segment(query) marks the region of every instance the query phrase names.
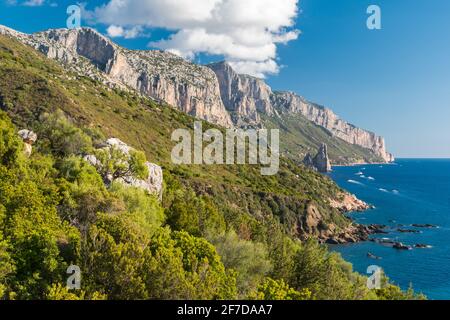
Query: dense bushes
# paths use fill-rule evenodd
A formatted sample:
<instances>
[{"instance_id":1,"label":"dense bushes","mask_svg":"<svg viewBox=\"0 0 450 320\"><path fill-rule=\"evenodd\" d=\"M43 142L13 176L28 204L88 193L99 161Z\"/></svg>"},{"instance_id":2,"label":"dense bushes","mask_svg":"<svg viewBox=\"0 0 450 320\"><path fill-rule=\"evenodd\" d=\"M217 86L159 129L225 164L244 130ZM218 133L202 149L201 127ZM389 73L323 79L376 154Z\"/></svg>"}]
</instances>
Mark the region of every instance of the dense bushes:
<instances>
[{"instance_id":1,"label":"dense bushes","mask_svg":"<svg viewBox=\"0 0 450 320\"><path fill-rule=\"evenodd\" d=\"M12 299L131 299L166 298L216 299L225 298L280 299L369 298L398 299L415 297L412 293L404 294L396 286L387 285L377 293L367 291L364 278L352 272L351 267L337 255L314 243L300 243L301 228L299 222L304 216L307 203L314 202L327 222L343 228L350 222L330 206L327 201L340 190L329 178L304 169L293 161L282 158L279 176L261 177L258 166L173 166L170 161L172 128L191 128L194 119L185 114L132 94L108 89L93 80L68 74L56 64L43 58L33 50L0 35L0 105L21 129L28 128L37 132L39 137L31 159L24 159L23 145L7 116L0 111L0 297ZM140 190L105 181L108 176L120 177L128 168L120 165L120 156L99 155L102 165L95 169L79 156L93 151L106 138L115 136L145 152L146 156L164 166L165 187L162 205L153 197ZM80 265L82 273L82 291L69 291L66 287L67 267L72 264ZM132 165L135 174L142 170L143 154L135 154Z\"/></svg>"},{"instance_id":2,"label":"dense bushes","mask_svg":"<svg viewBox=\"0 0 450 320\"><path fill-rule=\"evenodd\" d=\"M233 210L205 195L199 195L172 175L167 175L164 202L164 208L156 198L142 190L113 183L106 186L98 170L78 156L68 138L58 133L54 136L49 133L61 131L85 136L85 150L93 150L91 137L57 113L58 121L42 122L41 131L49 134L30 159L26 159L23 154L24 147L8 117L0 111L0 297L8 299L230 299L239 298L262 299L407 299L416 298L413 292L403 293L399 288L387 283L380 291L369 291L366 286L366 279L352 271L351 265L312 240L301 243L289 237L275 216L262 223L249 220L239 213L233 217ZM70 291L65 287L67 267L73 264L80 266L82 273L82 288L78 291ZM271 206L281 205L273 200Z\"/></svg>"},{"instance_id":3,"label":"dense bushes","mask_svg":"<svg viewBox=\"0 0 450 320\"><path fill-rule=\"evenodd\" d=\"M223 299L236 297L235 273L226 270L214 247L204 239L196 238L184 232L174 232L162 227L164 216L163 210L156 198L141 190L113 184L110 189L106 189L98 172L83 160L72 155L53 158L35 154L32 159L26 160L22 155L23 146L7 117L1 113L1 146L0 151L2 163L0 167L0 220L1 224L0 243L0 292L3 297L22 299L35 298L69 299L81 298L140 299L156 298L177 299ZM76 294L67 292L61 285L65 284L66 270L69 264L79 265L83 273L83 288Z\"/></svg>"}]
</instances>

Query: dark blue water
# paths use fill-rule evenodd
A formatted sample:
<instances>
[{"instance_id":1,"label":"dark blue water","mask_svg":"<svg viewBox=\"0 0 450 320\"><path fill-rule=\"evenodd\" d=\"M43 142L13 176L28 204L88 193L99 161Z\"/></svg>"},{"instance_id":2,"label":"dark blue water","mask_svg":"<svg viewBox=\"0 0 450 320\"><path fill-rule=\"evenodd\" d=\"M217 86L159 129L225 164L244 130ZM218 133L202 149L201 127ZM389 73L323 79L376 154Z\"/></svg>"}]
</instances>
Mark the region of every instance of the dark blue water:
<instances>
[{"instance_id":1,"label":"dark blue water","mask_svg":"<svg viewBox=\"0 0 450 320\"><path fill-rule=\"evenodd\" d=\"M414 289L425 294L431 299L450 299L450 160L402 159L391 165L367 165L351 167L335 167L331 177L342 187L368 203L375 205L376 209L362 213L350 214L355 221L362 224L382 224L389 225L392 229L388 235L382 235L377 237L386 237L402 242L408 245L423 244L432 245L431 249L414 249L410 251L401 251L385 246L371 242L331 247L341 253L346 260L353 263L355 270L366 275L368 265L376 265L381 266L393 282L406 289L412 284ZM401 229L410 229L421 230L419 234L409 234L397 232L398 225L403 225ZM435 229L413 228L410 224L432 224L440 227ZM383 259L375 260L367 257L368 251Z\"/></svg>"}]
</instances>

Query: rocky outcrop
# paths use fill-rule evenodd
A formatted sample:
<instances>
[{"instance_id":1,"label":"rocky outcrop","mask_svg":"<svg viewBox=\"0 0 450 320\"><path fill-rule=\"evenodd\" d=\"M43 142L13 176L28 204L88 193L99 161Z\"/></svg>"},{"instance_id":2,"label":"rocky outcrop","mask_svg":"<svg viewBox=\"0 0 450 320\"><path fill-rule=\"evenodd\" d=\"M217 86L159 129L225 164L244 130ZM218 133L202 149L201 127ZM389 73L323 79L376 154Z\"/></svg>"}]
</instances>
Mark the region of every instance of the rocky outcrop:
<instances>
[{"instance_id":1,"label":"rocky outcrop","mask_svg":"<svg viewBox=\"0 0 450 320\"><path fill-rule=\"evenodd\" d=\"M343 193L339 195L338 194L338 199L330 199L330 204L333 208L337 209L343 213L354 212L362 212L372 208L374 208L362 200L360 200L354 195L347 193Z\"/></svg>"},{"instance_id":2,"label":"rocky outcrop","mask_svg":"<svg viewBox=\"0 0 450 320\"><path fill-rule=\"evenodd\" d=\"M317 170L315 167L313 158L311 154L309 152L305 157L303 161L303 164L307 167L312 169Z\"/></svg>"},{"instance_id":3,"label":"rocky outcrop","mask_svg":"<svg viewBox=\"0 0 450 320\"><path fill-rule=\"evenodd\" d=\"M32 146L37 140L37 134L32 131L26 129L18 131L18 134L24 142L25 148L24 152L27 157L30 157L32 153Z\"/></svg>"},{"instance_id":4,"label":"rocky outcrop","mask_svg":"<svg viewBox=\"0 0 450 320\"><path fill-rule=\"evenodd\" d=\"M156 195L162 200L163 186L163 172L161 167L155 164L148 162L144 164L146 164L149 174L146 179L139 179L131 175L127 175L116 180L114 180L127 186L140 188L147 191L148 193ZM123 153L127 155L134 149L126 144L120 140L116 138L109 138L103 147L104 149L108 149L115 148L119 150ZM86 155L84 159L95 167L101 166L101 164L94 155ZM112 176L111 178L110 176L108 184L113 182Z\"/></svg>"},{"instance_id":5,"label":"rocky outcrop","mask_svg":"<svg viewBox=\"0 0 450 320\"><path fill-rule=\"evenodd\" d=\"M306 211L306 215L301 219L299 227L301 230L301 238L304 240L311 237L316 238L322 243L335 244L355 243L369 240L369 236L375 234L385 234L384 229L387 227L383 225L368 225L368 226L351 223L345 228L338 228L334 223L325 223L324 218L318 209L314 204L309 204Z\"/></svg>"},{"instance_id":6,"label":"rocky outcrop","mask_svg":"<svg viewBox=\"0 0 450 320\"><path fill-rule=\"evenodd\" d=\"M313 159L311 155L311 154L308 153L304 159L303 162L304 165L311 168L316 170L321 173L325 173L333 171L332 170L331 163L328 154L328 149L326 144L322 144L317 154Z\"/></svg>"},{"instance_id":7,"label":"rocky outcrop","mask_svg":"<svg viewBox=\"0 0 450 320\"><path fill-rule=\"evenodd\" d=\"M271 100L272 90L263 80L246 75L237 74L227 62L220 62L207 65L214 71L219 81L220 87L221 98L227 110L232 113L233 119L238 126L257 125L260 123L260 113L269 115L273 115L274 111L272 107Z\"/></svg>"},{"instance_id":8,"label":"rocky outcrop","mask_svg":"<svg viewBox=\"0 0 450 320\"><path fill-rule=\"evenodd\" d=\"M319 239L323 242L330 244L339 244L354 243L366 241L370 240L370 235L379 234L385 234L385 226L381 225L368 225L368 226L356 224L352 224L344 230L340 232L333 236L326 239Z\"/></svg>"},{"instance_id":9,"label":"rocky outcrop","mask_svg":"<svg viewBox=\"0 0 450 320\"><path fill-rule=\"evenodd\" d=\"M106 84L124 86L138 91L144 95L162 101L198 118L227 127L233 126L230 117L221 100L218 80L214 72L209 68L191 63L171 53L159 51L136 51L124 49L91 28L81 28L79 29L56 29L29 35L14 33L14 36L42 52L48 57L60 61L72 70L97 79Z\"/></svg>"},{"instance_id":10,"label":"rocky outcrop","mask_svg":"<svg viewBox=\"0 0 450 320\"><path fill-rule=\"evenodd\" d=\"M250 76L237 74L228 63L223 62L204 66L196 65L170 53L154 50L139 51L122 48L91 28L49 30L29 35L0 26L0 33L13 37L35 48L50 58L58 60L68 69L102 82L112 87L116 86L137 91L142 94L158 101L162 101L198 118L226 127L262 127L261 115L275 117L281 114L300 114L310 121L328 130L333 136L351 144L357 145L370 150L386 162L394 162L394 157L387 152L384 139L371 132L356 127L341 119L329 109L314 104L291 92L275 92L262 80Z\"/></svg>"},{"instance_id":11,"label":"rocky outcrop","mask_svg":"<svg viewBox=\"0 0 450 320\"><path fill-rule=\"evenodd\" d=\"M326 144L322 144L317 154L314 158L313 161L314 165L317 169L319 172L324 173L330 172L333 170L332 169L328 154L328 149Z\"/></svg>"},{"instance_id":12,"label":"rocky outcrop","mask_svg":"<svg viewBox=\"0 0 450 320\"><path fill-rule=\"evenodd\" d=\"M395 160L392 154L388 153L386 150L385 140L376 134L359 128L341 119L332 111L326 108L309 102L292 92L275 92L272 96L272 102L275 109L282 113L299 113L314 123L325 128L336 137L341 139L351 144L357 145L371 150L377 155L387 162L392 162Z\"/></svg>"}]
</instances>

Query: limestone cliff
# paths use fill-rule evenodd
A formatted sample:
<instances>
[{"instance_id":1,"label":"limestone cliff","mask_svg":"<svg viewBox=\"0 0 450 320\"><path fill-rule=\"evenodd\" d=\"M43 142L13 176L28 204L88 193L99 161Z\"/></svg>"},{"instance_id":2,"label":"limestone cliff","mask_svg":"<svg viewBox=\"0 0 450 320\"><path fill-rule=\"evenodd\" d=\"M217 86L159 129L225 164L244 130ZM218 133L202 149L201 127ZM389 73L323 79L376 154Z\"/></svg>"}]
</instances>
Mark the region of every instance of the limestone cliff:
<instances>
[{"instance_id":1,"label":"limestone cliff","mask_svg":"<svg viewBox=\"0 0 450 320\"><path fill-rule=\"evenodd\" d=\"M233 119L238 126L247 125L256 125L260 123L260 118L259 113L273 115L274 111L272 107L271 100L272 90L263 80L250 76L237 74L227 62L220 62L208 65L215 73L219 81L220 87L221 97L226 109L230 111L233 115Z\"/></svg>"},{"instance_id":2,"label":"limestone cliff","mask_svg":"<svg viewBox=\"0 0 450 320\"><path fill-rule=\"evenodd\" d=\"M39 50L48 57L59 61L68 69L102 82L112 87L118 86L124 89L131 89L153 99L164 102L198 118L226 127L260 127L264 125L261 120L262 115L273 118L286 114L299 114L315 124L324 128L334 137L352 145L359 146L369 150L387 162L393 161L394 157L387 152L384 139L376 134L359 128L341 119L330 110L307 101L294 93L286 92L275 92L262 80L250 76L237 74L228 63L224 62L202 66L192 63L170 53L154 50L139 51L122 48L93 29L83 28L73 30L63 29L50 30L29 35L1 26L0 33L13 37ZM308 138L312 140L317 140L316 136Z\"/></svg>"},{"instance_id":3,"label":"limestone cliff","mask_svg":"<svg viewBox=\"0 0 450 320\"><path fill-rule=\"evenodd\" d=\"M281 113L299 113L314 123L327 129L335 136L349 143L364 147L373 151L387 162L394 162L394 156L387 152L384 138L378 136L374 133L359 128L341 119L331 110L326 108L309 102L292 92L275 92L272 96L272 102L274 107Z\"/></svg>"},{"instance_id":4,"label":"limestone cliff","mask_svg":"<svg viewBox=\"0 0 450 320\"><path fill-rule=\"evenodd\" d=\"M94 78L110 85L122 85L138 91L144 95L164 102L198 118L227 127L233 126L230 117L221 100L218 80L213 71L206 67L193 64L171 53L159 51L136 51L124 49L91 28L69 29L56 29L29 35L17 33L12 34L17 38L39 50L50 58L55 59L61 62L72 70ZM0 29L0 33L9 33L6 28Z\"/></svg>"},{"instance_id":5,"label":"limestone cliff","mask_svg":"<svg viewBox=\"0 0 450 320\"><path fill-rule=\"evenodd\" d=\"M328 154L328 148L326 144L322 144L317 153L315 157L313 158L309 152L304 158L303 163L304 165L311 168L316 170L321 173L327 173L332 171L332 168L330 160Z\"/></svg>"}]
</instances>

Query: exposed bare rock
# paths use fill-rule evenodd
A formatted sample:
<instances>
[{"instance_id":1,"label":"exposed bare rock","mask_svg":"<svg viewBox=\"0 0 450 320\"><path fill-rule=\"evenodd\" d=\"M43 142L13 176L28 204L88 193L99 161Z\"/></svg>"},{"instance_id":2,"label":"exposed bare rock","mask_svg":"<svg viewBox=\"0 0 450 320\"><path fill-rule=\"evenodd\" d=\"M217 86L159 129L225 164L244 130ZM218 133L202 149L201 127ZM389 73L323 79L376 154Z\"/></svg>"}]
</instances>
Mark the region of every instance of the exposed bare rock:
<instances>
[{"instance_id":1,"label":"exposed bare rock","mask_svg":"<svg viewBox=\"0 0 450 320\"><path fill-rule=\"evenodd\" d=\"M18 131L18 134L22 139L24 143L25 147L25 155L28 157L30 157L32 153L32 146L37 140L37 134L32 131L26 129Z\"/></svg>"},{"instance_id":2,"label":"exposed bare rock","mask_svg":"<svg viewBox=\"0 0 450 320\"><path fill-rule=\"evenodd\" d=\"M392 154L387 152L384 139L376 134L359 128L341 119L332 111L326 108L309 102L292 92L275 92L272 96L272 102L274 107L281 113L299 113L314 123L327 129L335 136L351 144L354 144L372 150L376 154L381 157L387 162L392 162L395 160Z\"/></svg>"},{"instance_id":3,"label":"exposed bare rock","mask_svg":"<svg viewBox=\"0 0 450 320\"><path fill-rule=\"evenodd\" d=\"M259 113L270 115L274 114L271 101L272 90L263 80L246 75L237 74L227 62L221 62L208 65L215 73L219 81L222 100L227 110L233 114L235 123L239 126L246 125L257 125L260 121Z\"/></svg>"},{"instance_id":4,"label":"exposed bare rock","mask_svg":"<svg viewBox=\"0 0 450 320\"><path fill-rule=\"evenodd\" d=\"M109 86L138 91L142 95L164 102L198 118L226 127L253 127L262 126L261 115L276 117L280 114L300 114L317 125L326 129L335 137L370 150L387 162L394 162L394 157L387 152L384 139L371 132L359 128L341 119L329 109L314 104L291 92L274 92L263 80L234 72L230 65L224 62L203 66L197 65L170 53L156 50L139 51L122 48L103 35L90 28L48 30L30 35L18 32L6 27L0 26L0 33L13 37L43 53L48 57L60 61L67 69L92 78Z\"/></svg>"},{"instance_id":5,"label":"exposed bare rock","mask_svg":"<svg viewBox=\"0 0 450 320\"><path fill-rule=\"evenodd\" d=\"M146 165L148 169L149 175L146 179L138 179L131 175L126 176L115 180L127 186L137 187L145 190L151 194L154 194L158 196L160 200L162 200L163 186L163 171L161 167L155 164L146 161ZM126 144L120 140L116 138L109 138L105 143L104 148L116 148L123 153L128 155L134 149ZM85 160L95 167L97 167L102 164L98 160L94 155L87 155L83 158Z\"/></svg>"},{"instance_id":6,"label":"exposed bare rock","mask_svg":"<svg viewBox=\"0 0 450 320\"><path fill-rule=\"evenodd\" d=\"M309 152L305 157L303 161L303 164L307 167L312 169L317 170L315 167L313 158L311 154Z\"/></svg>"},{"instance_id":7,"label":"exposed bare rock","mask_svg":"<svg viewBox=\"0 0 450 320\"><path fill-rule=\"evenodd\" d=\"M171 53L154 50L150 51L135 51L122 48L93 29L86 28L78 29L55 29L30 35L20 34L19 39L39 50L50 58L58 60L74 71L94 78L110 85L119 85L128 87L138 91L144 95L162 101L198 118L227 127L233 126L230 117L221 100L218 80L213 71L206 67L193 64Z\"/></svg>"},{"instance_id":8,"label":"exposed bare rock","mask_svg":"<svg viewBox=\"0 0 450 320\"><path fill-rule=\"evenodd\" d=\"M371 208L371 206L365 202L359 199L354 195L347 193L343 193L339 195L339 199L330 199L330 205L334 208L335 208L344 213L353 212L362 212L367 210Z\"/></svg>"},{"instance_id":9,"label":"exposed bare rock","mask_svg":"<svg viewBox=\"0 0 450 320\"><path fill-rule=\"evenodd\" d=\"M326 144L322 144L317 154L313 159L314 167L317 168L318 172L325 173L333 171L331 165L330 160L328 154L328 149Z\"/></svg>"},{"instance_id":10,"label":"exposed bare rock","mask_svg":"<svg viewBox=\"0 0 450 320\"><path fill-rule=\"evenodd\" d=\"M369 240L369 236L375 234L385 234L384 229L387 227L383 225L370 225L366 226L353 223L349 224L345 229L341 229L332 223L325 223L323 215L320 212L317 206L311 203L307 206L306 214L299 222L300 232L302 239L312 238L317 238L321 243L336 244L354 243Z\"/></svg>"},{"instance_id":11,"label":"exposed bare rock","mask_svg":"<svg viewBox=\"0 0 450 320\"><path fill-rule=\"evenodd\" d=\"M332 244L338 244L355 243L364 241L368 241L370 235L379 234L387 234L384 230L386 226L378 225L371 225L367 226L356 224L352 224L344 230L336 234L331 237L325 238L319 238L320 241L325 243Z\"/></svg>"},{"instance_id":12,"label":"exposed bare rock","mask_svg":"<svg viewBox=\"0 0 450 320\"><path fill-rule=\"evenodd\" d=\"M160 200L162 200L163 182L163 171L161 167L155 164L149 162L145 162L149 172L148 178L144 180L134 178L133 176L128 176L117 180L126 185L143 189L150 193L150 194L154 194L158 196Z\"/></svg>"},{"instance_id":13,"label":"exposed bare rock","mask_svg":"<svg viewBox=\"0 0 450 320\"><path fill-rule=\"evenodd\" d=\"M318 152L314 158L313 158L309 152L304 158L303 163L304 165L321 173L325 173L333 171L332 170L331 163L328 154L328 149L326 144L322 144L318 151Z\"/></svg>"}]
</instances>

